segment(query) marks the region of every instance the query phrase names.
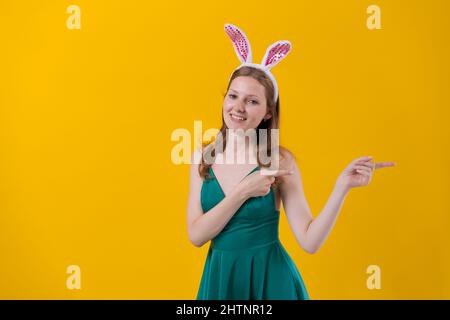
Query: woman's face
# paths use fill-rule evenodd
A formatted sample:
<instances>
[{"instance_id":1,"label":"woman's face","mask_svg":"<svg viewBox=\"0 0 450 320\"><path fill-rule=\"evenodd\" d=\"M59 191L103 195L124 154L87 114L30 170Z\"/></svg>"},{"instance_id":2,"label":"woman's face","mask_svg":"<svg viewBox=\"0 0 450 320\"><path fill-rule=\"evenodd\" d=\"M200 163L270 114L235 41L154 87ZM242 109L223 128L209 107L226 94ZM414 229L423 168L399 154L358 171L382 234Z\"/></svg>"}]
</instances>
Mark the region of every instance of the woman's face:
<instances>
[{"instance_id":1,"label":"woman's face","mask_svg":"<svg viewBox=\"0 0 450 320\"><path fill-rule=\"evenodd\" d=\"M265 87L259 83L256 79L248 76L239 76L233 80L225 97L223 104L223 117L226 124L229 129L243 129L244 131L250 129L256 129L263 119L268 119L272 116L267 113L267 108L265 92Z\"/></svg>"}]
</instances>

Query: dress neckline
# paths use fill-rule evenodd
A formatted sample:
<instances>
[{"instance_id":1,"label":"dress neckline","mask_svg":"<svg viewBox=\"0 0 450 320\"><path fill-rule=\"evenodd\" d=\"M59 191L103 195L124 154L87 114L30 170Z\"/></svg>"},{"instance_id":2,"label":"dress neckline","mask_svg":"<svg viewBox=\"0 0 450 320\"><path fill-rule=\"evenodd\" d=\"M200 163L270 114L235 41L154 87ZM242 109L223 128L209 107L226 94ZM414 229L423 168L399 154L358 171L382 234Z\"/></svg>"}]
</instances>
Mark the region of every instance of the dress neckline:
<instances>
[{"instance_id":1,"label":"dress neckline","mask_svg":"<svg viewBox=\"0 0 450 320\"><path fill-rule=\"evenodd\" d=\"M221 192L223 196L223 197L227 197L227 196L224 191L213 169L211 165L210 167L210 171L215 180L217 185ZM259 166L258 166L254 168L241 179L240 180L235 187L243 180L248 176L258 169L259 169Z\"/></svg>"}]
</instances>

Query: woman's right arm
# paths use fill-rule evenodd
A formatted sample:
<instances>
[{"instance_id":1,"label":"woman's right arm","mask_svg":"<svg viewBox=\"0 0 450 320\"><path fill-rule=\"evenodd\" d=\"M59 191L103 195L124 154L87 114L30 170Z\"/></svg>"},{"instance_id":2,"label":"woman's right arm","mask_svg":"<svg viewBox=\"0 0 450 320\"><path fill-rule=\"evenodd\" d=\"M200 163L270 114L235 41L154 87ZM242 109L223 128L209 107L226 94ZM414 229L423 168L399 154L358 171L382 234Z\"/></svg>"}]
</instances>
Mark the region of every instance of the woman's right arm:
<instances>
[{"instance_id":1,"label":"woman's right arm","mask_svg":"<svg viewBox=\"0 0 450 320\"><path fill-rule=\"evenodd\" d=\"M200 247L213 238L222 230L237 211L248 198L245 192L238 186L227 196L204 215L201 205L200 198L201 189L203 181L198 172L198 164L193 163L194 156L193 156L190 169L190 179L187 212L187 230L189 239L195 247Z\"/></svg>"}]
</instances>

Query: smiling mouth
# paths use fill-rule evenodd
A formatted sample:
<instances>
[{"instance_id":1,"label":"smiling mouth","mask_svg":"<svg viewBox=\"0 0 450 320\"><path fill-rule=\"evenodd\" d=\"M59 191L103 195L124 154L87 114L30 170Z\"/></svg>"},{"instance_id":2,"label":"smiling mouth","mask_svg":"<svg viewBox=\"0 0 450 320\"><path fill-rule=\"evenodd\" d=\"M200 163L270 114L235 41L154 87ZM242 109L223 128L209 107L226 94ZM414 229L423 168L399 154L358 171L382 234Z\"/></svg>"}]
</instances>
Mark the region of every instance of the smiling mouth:
<instances>
[{"instance_id":1,"label":"smiling mouth","mask_svg":"<svg viewBox=\"0 0 450 320\"><path fill-rule=\"evenodd\" d=\"M245 121L246 119L246 118L239 116L236 115L231 113L230 115L231 117L232 118L239 121Z\"/></svg>"}]
</instances>

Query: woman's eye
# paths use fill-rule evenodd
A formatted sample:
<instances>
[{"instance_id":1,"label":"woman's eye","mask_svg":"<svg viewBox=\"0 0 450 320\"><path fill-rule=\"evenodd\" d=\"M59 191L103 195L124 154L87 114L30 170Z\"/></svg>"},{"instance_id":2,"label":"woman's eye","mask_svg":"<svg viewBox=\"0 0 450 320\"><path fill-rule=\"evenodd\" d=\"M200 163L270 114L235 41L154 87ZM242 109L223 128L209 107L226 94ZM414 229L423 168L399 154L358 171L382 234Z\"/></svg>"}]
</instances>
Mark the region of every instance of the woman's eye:
<instances>
[{"instance_id":1,"label":"woman's eye","mask_svg":"<svg viewBox=\"0 0 450 320\"><path fill-rule=\"evenodd\" d=\"M229 97L233 99L235 99L237 96L234 94L228 94ZM253 104L258 104L260 103L256 100L251 100L249 101Z\"/></svg>"}]
</instances>

